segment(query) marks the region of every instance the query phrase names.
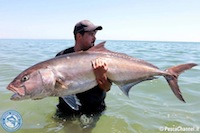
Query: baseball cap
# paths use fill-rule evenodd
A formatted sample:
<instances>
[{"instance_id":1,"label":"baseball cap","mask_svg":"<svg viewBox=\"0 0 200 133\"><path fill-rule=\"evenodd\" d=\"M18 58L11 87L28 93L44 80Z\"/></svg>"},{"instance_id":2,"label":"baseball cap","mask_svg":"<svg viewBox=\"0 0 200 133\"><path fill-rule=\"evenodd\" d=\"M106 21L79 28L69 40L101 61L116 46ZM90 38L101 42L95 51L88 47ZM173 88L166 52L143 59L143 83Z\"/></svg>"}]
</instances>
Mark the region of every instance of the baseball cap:
<instances>
[{"instance_id":1,"label":"baseball cap","mask_svg":"<svg viewBox=\"0 0 200 133\"><path fill-rule=\"evenodd\" d=\"M79 22L75 25L74 29L74 33L73 31L74 35L81 32L93 31L98 30L102 30L103 29L102 26L97 26L93 24L93 23L88 20L83 20Z\"/></svg>"}]
</instances>

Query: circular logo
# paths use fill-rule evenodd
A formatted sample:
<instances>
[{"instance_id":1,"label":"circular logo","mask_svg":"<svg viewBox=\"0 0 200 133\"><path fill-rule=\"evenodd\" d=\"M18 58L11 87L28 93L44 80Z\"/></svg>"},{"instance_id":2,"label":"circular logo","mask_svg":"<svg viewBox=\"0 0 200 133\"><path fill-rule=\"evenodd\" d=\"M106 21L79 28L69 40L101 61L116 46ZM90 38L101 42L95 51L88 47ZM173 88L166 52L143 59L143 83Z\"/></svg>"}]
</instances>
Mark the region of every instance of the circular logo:
<instances>
[{"instance_id":1,"label":"circular logo","mask_svg":"<svg viewBox=\"0 0 200 133\"><path fill-rule=\"evenodd\" d=\"M6 111L2 116L1 120L1 124L4 129L9 132L13 132L19 129L22 125L22 118L21 116L17 111L13 110L8 110L10 111Z\"/></svg>"}]
</instances>

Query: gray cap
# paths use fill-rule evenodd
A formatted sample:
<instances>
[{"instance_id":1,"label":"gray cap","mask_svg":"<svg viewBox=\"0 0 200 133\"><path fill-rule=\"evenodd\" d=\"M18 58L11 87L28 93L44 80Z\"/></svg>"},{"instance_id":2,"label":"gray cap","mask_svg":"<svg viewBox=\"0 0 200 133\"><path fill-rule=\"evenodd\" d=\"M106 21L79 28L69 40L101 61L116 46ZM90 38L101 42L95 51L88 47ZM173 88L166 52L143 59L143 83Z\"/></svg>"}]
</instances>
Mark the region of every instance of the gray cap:
<instances>
[{"instance_id":1,"label":"gray cap","mask_svg":"<svg viewBox=\"0 0 200 133\"><path fill-rule=\"evenodd\" d=\"M88 20L83 20L79 22L75 25L74 29L74 33L73 31L74 35L81 32L93 31L98 30L102 30L103 29L102 26L97 26L93 24L93 23Z\"/></svg>"}]
</instances>

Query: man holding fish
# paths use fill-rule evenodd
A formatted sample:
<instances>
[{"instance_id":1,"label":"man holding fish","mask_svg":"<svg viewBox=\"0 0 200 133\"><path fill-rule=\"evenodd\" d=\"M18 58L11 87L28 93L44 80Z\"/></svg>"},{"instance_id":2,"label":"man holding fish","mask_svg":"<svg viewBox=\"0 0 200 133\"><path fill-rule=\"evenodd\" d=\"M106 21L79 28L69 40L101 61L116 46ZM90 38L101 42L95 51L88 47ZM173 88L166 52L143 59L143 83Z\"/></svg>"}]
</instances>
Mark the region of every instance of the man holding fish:
<instances>
[{"instance_id":1,"label":"man holding fish","mask_svg":"<svg viewBox=\"0 0 200 133\"><path fill-rule=\"evenodd\" d=\"M111 51L104 47L105 41L95 46L94 46L96 30L102 30L102 26L96 26L87 20L83 20L75 25L74 32L76 43L74 47L63 51L58 54L57 57L38 63L28 68L19 74L7 87L7 89L12 91L15 93L11 96L11 100L16 100L16 101L28 99L36 100L52 96L57 97L61 97L58 105L58 109L61 110L67 114L87 114L101 112L105 109L105 104L104 100L106 95L106 91L110 90L111 82L118 86L122 90L124 94L128 96L131 88L137 84L144 81L156 79L159 76L163 76L166 80L175 96L184 103L185 101L179 88L178 81L179 75L185 71L199 64L194 63L178 64L180 65L173 66L165 70L161 70L156 66L143 60L132 57L125 54Z\"/></svg>"},{"instance_id":2,"label":"man holding fish","mask_svg":"<svg viewBox=\"0 0 200 133\"><path fill-rule=\"evenodd\" d=\"M108 68L107 69L107 64L102 60L98 57L97 59L91 62L91 64L93 67L94 74L95 74L98 85L89 90L85 92L74 95L59 97L59 104L57 105L59 113L67 115L78 115L83 113L84 114L101 113L106 108L104 100L106 96L106 91L109 91L111 86L111 82L107 79L106 73ZM64 50L58 53L56 56L58 56L75 52L81 51L85 51L94 46L95 41L96 39L95 35L98 30L102 30L102 26L96 26L91 22L88 20L82 20L75 25L74 30L75 46ZM77 65L79 65L78 63L77 61Z\"/></svg>"}]
</instances>

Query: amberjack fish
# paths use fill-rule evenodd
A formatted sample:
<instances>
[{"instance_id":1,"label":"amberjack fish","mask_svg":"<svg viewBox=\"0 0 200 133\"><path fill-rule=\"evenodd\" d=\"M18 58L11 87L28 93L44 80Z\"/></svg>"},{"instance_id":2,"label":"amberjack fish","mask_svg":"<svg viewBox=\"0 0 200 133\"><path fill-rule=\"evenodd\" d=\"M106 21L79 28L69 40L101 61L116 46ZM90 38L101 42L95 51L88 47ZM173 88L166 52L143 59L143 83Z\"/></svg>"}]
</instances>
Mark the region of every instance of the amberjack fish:
<instances>
[{"instance_id":1,"label":"amberjack fish","mask_svg":"<svg viewBox=\"0 0 200 133\"><path fill-rule=\"evenodd\" d=\"M93 61L98 58L100 58L106 62L108 66L108 70L106 74L109 80L115 84L128 96L130 89L135 85L143 81L155 79L155 76L164 76L168 83L171 89L178 99L184 102L186 101L183 98L177 82L179 74L186 70L190 69L198 64L190 63L174 66L165 70L161 70L157 67L147 62L127 55L122 53L113 52L108 50L104 47L105 41L85 51L77 52L60 56L44 61L32 66L21 73L8 85L7 89L12 91L16 94L11 95L11 100L35 99L41 99L46 97L53 96L59 97L80 93L86 91L92 88L97 85L96 79L93 70L91 61Z\"/></svg>"}]
</instances>

